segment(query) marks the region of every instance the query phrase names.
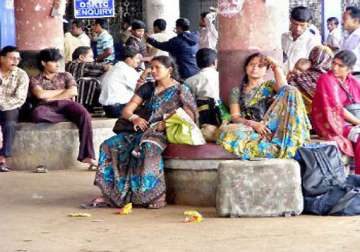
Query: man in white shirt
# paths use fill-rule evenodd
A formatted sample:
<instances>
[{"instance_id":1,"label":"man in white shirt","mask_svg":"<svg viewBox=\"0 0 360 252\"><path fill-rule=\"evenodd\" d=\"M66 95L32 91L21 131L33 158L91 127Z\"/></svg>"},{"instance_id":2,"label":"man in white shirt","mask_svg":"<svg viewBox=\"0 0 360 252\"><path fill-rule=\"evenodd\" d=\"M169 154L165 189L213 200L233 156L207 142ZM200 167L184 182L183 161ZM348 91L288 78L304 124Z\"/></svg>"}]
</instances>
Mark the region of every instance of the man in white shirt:
<instances>
[{"instance_id":1,"label":"man in white shirt","mask_svg":"<svg viewBox=\"0 0 360 252\"><path fill-rule=\"evenodd\" d=\"M327 19L327 26L329 33L326 40L326 46L330 47L333 51L333 52L337 52L340 48L341 40L342 39L341 35L341 31L339 27L338 28L339 23L338 19L335 17L331 17Z\"/></svg>"},{"instance_id":2,"label":"man in white shirt","mask_svg":"<svg viewBox=\"0 0 360 252\"><path fill-rule=\"evenodd\" d=\"M82 21L80 20L74 20L72 23L71 30L71 34L79 40L80 46L83 46L90 47L90 43L91 43L89 36L84 32L84 25Z\"/></svg>"},{"instance_id":3,"label":"man in white shirt","mask_svg":"<svg viewBox=\"0 0 360 252\"><path fill-rule=\"evenodd\" d=\"M353 73L360 81L360 9L356 7L352 6L348 7L347 7L345 13L344 11L343 18L344 28L349 34L349 36L343 40L341 47L342 50L350 50L355 54L357 58L357 62L353 68Z\"/></svg>"},{"instance_id":4,"label":"man in white shirt","mask_svg":"<svg viewBox=\"0 0 360 252\"><path fill-rule=\"evenodd\" d=\"M177 34L173 33L166 32L166 28L167 24L165 20L160 18L161 19L156 19L153 23L153 28L154 34L150 35L150 37L160 42L165 42L176 36L176 35ZM163 51L150 45L151 44L147 44L149 55L150 57L163 56L169 56L169 52Z\"/></svg>"},{"instance_id":5,"label":"man in white shirt","mask_svg":"<svg viewBox=\"0 0 360 252\"><path fill-rule=\"evenodd\" d=\"M99 101L104 107L105 112L107 117L119 118L121 114L123 109L132 97L137 86L139 79L144 79L145 75L146 74L142 75L135 70L141 62L142 57L138 50L129 46L124 49L123 60L115 64L105 75L102 81L101 85L102 85L100 94Z\"/></svg>"},{"instance_id":6,"label":"man in white shirt","mask_svg":"<svg viewBox=\"0 0 360 252\"><path fill-rule=\"evenodd\" d=\"M208 12L204 12L201 14L200 23L200 34L199 49L204 48L210 48L214 50L218 49L217 48L218 36L218 31L216 30L215 21L218 12L212 11Z\"/></svg>"},{"instance_id":7,"label":"man in white shirt","mask_svg":"<svg viewBox=\"0 0 360 252\"><path fill-rule=\"evenodd\" d=\"M309 29L309 23L311 19L311 14L309 9L303 6L299 6L294 8L291 12L290 19L290 30L282 35L282 46L284 57L284 69L286 73L293 69L297 61L301 58L308 58L311 51L316 45L321 45L321 41L318 36L312 33Z\"/></svg>"},{"instance_id":8,"label":"man in white shirt","mask_svg":"<svg viewBox=\"0 0 360 252\"><path fill-rule=\"evenodd\" d=\"M200 116L200 125L207 123L208 124L219 125L215 109L215 105L220 98L219 83L219 74L216 68L217 66L217 54L215 50L208 48L201 48L196 54L196 60L197 64L200 69L198 73L189 78L185 80L185 83L189 85L192 92L196 100L197 105Z\"/></svg>"}]
</instances>

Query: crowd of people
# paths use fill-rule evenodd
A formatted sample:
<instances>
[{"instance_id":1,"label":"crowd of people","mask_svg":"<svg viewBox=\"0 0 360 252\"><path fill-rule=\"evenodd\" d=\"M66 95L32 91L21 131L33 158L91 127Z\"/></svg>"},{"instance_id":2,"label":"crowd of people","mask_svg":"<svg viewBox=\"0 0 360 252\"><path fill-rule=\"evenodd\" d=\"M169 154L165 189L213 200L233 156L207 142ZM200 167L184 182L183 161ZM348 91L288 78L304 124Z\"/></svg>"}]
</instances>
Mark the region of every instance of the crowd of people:
<instances>
[{"instance_id":1,"label":"crowd of people","mask_svg":"<svg viewBox=\"0 0 360 252\"><path fill-rule=\"evenodd\" d=\"M0 51L0 120L3 139L0 151L0 171L5 172L11 170L6 161L11 154L20 109L29 98L33 103L31 118L33 122L55 123L68 120L76 124L79 129L80 148L77 160L97 169L95 183L101 190L102 196L88 203L87 207L112 206L121 207L130 202L136 205L152 208L159 208L166 205L165 194L166 190L162 152L167 147L165 117L181 107L200 126L205 123L219 126L220 122L211 109L220 99L219 76L217 69L217 47L218 33L215 25L217 9L201 14L200 32L190 32L190 20L180 17L175 24L175 33L166 31L166 20L158 19L153 22L154 35L145 33L145 23L139 20L124 23L121 32L121 58L116 63L117 53L112 35L106 29L106 21L97 18L92 28L97 46L93 46L80 21L74 20L65 35L65 52L63 56L58 49L48 48L41 51L38 58L39 75L30 78L19 66L20 53L16 47L6 46ZM343 27L347 35L342 37L338 19L333 16L327 20L329 34L322 44L319 34L310 26L311 14L308 8L300 6L291 10L289 31L281 36L284 62L279 62L259 52L249 55L243 67L245 78L230 92L229 105L231 124L221 126L217 142L226 150L245 160L257 158L293 158L297 149L310 140L310 131L312 127L320 137L336 141L342 153L355 158L355 173L360 174L360 120L348 110L348 105L360 102L360 8L347 7L343 15ZM82 78L96 78L101 83L97 102L101 104L107 117L125 119L132 123L133 130L122 132L104 141L100 148L99 161L95 161L91 120L91 116L87 108L73 99L79 95L77 82ZM66 63L66 72L59 71L62 58ZM272 72L274 80L265 79L268 71ZM147 111L147 117L139 113L141 109Z\"/></svg>"}]
</instances>

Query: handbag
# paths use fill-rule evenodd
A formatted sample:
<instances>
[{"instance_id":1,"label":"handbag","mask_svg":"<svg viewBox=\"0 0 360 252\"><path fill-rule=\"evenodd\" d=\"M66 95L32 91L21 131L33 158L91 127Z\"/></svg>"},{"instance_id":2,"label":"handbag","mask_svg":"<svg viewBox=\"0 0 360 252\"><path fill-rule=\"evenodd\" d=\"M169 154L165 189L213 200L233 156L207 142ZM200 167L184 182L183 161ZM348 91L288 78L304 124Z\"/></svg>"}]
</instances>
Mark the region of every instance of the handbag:
<instances>
[{"instance_id":1,"label":"handbag","mask_svg":"<svg viewBox=\"0 0 360 252\"><path fill-rule=\"evenodd\" d=\"M169 143L178 144L196 145L200 145L207 144L200 130L195 123L190 117L182 108L178 108L172 115L165 120L166 130L166 137Z\"/></svg>"},{"instance_id":2,"label":"handbag","mask_svg":"<svg viewBox=\"0 0 360 252\"><path fill-rule=\"evenodd\" d=\"M128 120L123 118L119 118L115 123L113 130L114 133L117 134L124 132L131 132L131 133L135 132L133 125L133 123ZM151 110L145 105L140 105L133 113L144 119L148 121L151 115Z\"/></svg>"},{"instance_id":3,"label":"handbag","mask_svg":"<svg viewBox=\"0 0 360 252\"><path fill-rule=\"evenodd\" d=\"M340 84L340 86L344 91L350 100L351 100L352 104L345 106L346 111L347 110L356 117L359 118L360 118L360 103L356 103L353 97L349 91L344 85L341 81Z\"/></svg>"}]
</instances>

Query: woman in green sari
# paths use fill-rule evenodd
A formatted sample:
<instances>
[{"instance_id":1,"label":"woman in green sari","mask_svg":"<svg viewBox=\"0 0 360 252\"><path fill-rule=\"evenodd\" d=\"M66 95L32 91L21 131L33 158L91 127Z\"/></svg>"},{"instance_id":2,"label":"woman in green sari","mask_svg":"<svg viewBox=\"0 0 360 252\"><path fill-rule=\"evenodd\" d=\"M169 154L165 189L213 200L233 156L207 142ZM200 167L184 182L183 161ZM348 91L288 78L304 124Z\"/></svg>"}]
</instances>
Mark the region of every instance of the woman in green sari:
<instances>
[{"instance_id":1,"label":"woman in green sari","mask_svg":"<svg viewBox=\"0 0 360 252\"><path fill-rule=\"evenodd\" d=\"M245 76L244 80L239 87L236 87L232 90L230 100L230 110L233 124L225 127L219 137L218 142L221 145L228 151L237 155L242 159L247 160L257 158L293 158L297 149L310 139L310 132L311 127L300 92L294 87L287 85L286 79L281 68L274 60L259 53L255 53L248 57L245 63ZM265 81L264 78L269 67L273 71L275 80Z\"/></svg>"}]
</instances>

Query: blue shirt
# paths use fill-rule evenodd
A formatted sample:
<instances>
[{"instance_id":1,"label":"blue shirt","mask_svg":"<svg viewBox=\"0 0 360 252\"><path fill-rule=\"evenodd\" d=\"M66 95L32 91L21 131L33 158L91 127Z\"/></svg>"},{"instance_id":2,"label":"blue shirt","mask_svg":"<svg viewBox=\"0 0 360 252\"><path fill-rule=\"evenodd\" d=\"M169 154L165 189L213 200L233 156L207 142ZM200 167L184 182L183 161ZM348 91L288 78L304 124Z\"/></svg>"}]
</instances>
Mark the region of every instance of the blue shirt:
<instances>
[{"instance_id":1,"label":"blue shirt","mask_svg":"<svg viewBox=\"0 0 360 252\"><path fill-rule=\"evenodd\" d=\"M115 59L114 46L113 37L107 32L109 31L104 30L97 38L96 43L97 41L97 54L98 56L102 54L107 48L110 48L112 51L111 55L110 55L106 58L103 61L107 63L112 63Z\"/></svg>"}]
</instances>

